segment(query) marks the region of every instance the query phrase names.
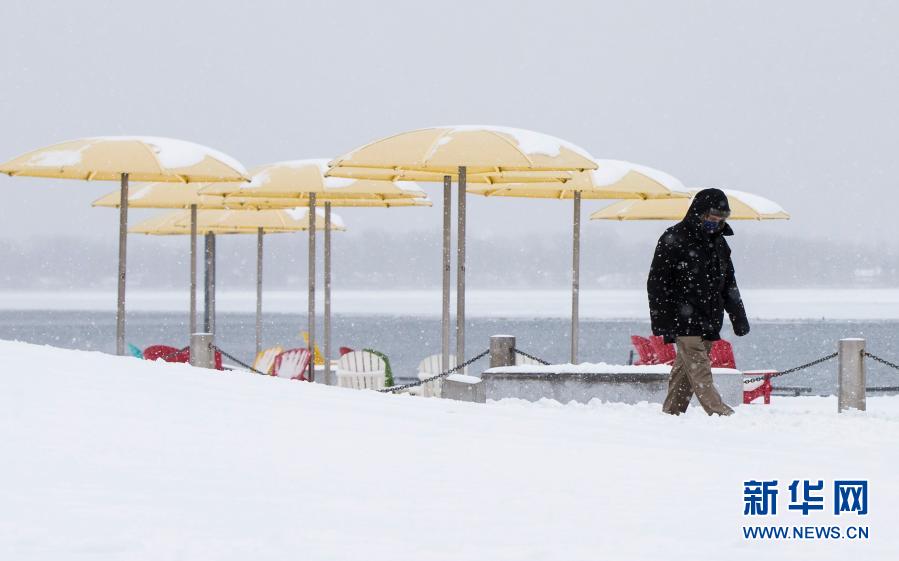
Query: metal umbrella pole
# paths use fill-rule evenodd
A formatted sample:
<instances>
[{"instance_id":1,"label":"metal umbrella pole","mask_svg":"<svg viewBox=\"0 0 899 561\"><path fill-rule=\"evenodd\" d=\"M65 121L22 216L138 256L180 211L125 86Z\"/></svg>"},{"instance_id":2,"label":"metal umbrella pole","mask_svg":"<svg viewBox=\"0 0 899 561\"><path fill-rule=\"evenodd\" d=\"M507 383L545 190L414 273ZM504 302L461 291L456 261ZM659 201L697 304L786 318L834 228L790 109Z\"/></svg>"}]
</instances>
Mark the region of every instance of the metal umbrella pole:
<instances>
[{"instance_id":1,"label":"metal umbrella pole","mask_svg":"<svg viewBox=\"0 0 899 561\"><path fill-rule=\"evenodd\" d=\"M324 223L324 316L323 334L324 338L323 346L324 358L324 378L323 382L327 385L331 385L331 371L330 367L331 347L331 203L326 201L324 205L325 210Z\"/></svg>"},{"instance_id":2,"label":"metal umbrella pole","mask_svg":"<svg viewBox=\"0 0 899 561\"><path fill-rule=\"evenodd\" d=\"M449 369L450 337L450 293L451 271L451 203L452 177L447 174L444 178L443 209L443 254L442 289L442 362L441 369Z\"/></svg>"},{"instance_id":3,"label":"metal umbrella pole","mask_svg":"<svg viewBox=\"0 0 899 561\"><path fill-rule=\"evenodd\" d=\"M309 381L314 381L315 356L314 352L315 346L315 279L316 253L316 230L315 226L316 204L316 197L315 193L310 193L308 210L309 216L308 243L308 337L308 347L310 355L309 366Z\"/></svg>"},{"instance_id":4,"label":"metal umbrella pole","mask_svg":"<svg viewBox=\"0 0 899 561\"><path fill-rule=\"evenodd\" d=\"M257 231L256 294L256 317L255 330L256 354L258 355L261 350L262 330L262 298L263 276L263 251L264 229L260 226Z\"/></svg>"},{"instance_id":5,"label":"metal umbrella pole","mask_svg":"<svg viewBox=\"0 0 899 561\"><path fill-rule=\"evenodd\" d=\"M204 331L210 334L214 334L215 330L215 234L211 233L206 233L205 238L205 273L204 277L205 291L204 324Z\"/></svg>"},{"instance_id":6,"label":"metal umbrella pole","mask_svg":"<svg viewBox=\"0 0 899 561\"><path fill-rule=\"evenodd\" d=\"M458 226L457 233L458 237L457 250L457 297L456 326L456 365L465 362L465 258L466 196L467 170L466 166L458 166L458 185L459 189L458 210Z\"/></svg>"},{"instance_id":7,"label":"metal umbrella pole","mask_svg":"<svg viewBox=\"0 0 899 561\"><path fill-rule=\"evenodd\" d=\"M120 356L125 355L125 300L126 278L127 237L128 189L129 173L121 173L120 202L118 272L117 299L116 324L116 354Z\"/></svg>"},{"instance_id":8,"label":"metal umbrella pole","mask_svg":"<svg viewBox=\"0 0 899 561\"><path fill-rule=\"evenodd\" d=\"M572 264L572 300L571 323L571 348L570 363L577 364L578 347L579 339L579 284L580 262L580 241L581 219L581 191L575 191L573 201L573 241Z\"/></svg>"},{"instance_id":9,"label":"metal umbrella pole","mask_svg":"<svg viewBox=\"0 0 899 561\"><path fill-rule=\"evenodd\" d=\"M191 222L190 237L190 315L189 324L190 336L197 332L197 297L196 293L197 285L197 266L196 253L197 231L197 205L193 203L190 207L190 218Z\"/></svg>"}]
</instances>

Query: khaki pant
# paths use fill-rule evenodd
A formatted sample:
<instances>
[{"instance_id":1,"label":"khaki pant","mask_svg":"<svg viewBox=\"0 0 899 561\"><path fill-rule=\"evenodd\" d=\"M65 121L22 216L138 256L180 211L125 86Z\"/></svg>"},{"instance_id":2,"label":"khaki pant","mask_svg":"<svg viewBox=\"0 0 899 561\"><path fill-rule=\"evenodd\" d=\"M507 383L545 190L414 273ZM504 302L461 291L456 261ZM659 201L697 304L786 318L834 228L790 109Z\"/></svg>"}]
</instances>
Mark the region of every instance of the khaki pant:
<instances>
[{"instance_id":1,"label":"khaki pant","mask_svg":"<svg viewBox=\"0 0 899 561\"><path fill-rule=\"evenodd\" d=\"M722 401L721 397L714 385L711 370L711 363L709 355L713 342L704 340L698 336L676 337L677 355L670 374L668 393L663 405L663 412L678 415L686 411L694 392L707 414L729 415L733 413L732 409Z\"/></svg>"}]
</instances>

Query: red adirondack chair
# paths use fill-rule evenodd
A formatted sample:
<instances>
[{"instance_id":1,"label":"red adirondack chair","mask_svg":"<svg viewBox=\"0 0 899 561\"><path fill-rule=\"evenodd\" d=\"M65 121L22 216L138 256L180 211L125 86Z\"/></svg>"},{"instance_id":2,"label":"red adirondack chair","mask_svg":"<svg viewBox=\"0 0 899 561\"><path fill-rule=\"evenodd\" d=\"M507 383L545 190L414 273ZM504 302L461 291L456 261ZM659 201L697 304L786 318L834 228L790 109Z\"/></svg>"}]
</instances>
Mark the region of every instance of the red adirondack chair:
<instances>
[{"instance_id":1,"label":"red adirondack chair","mask_svg":"<svg viewBox=\"0 0 899 561\"><path fill-rule=\"evenodd\" d=\"M650 340L655 354L658 361L657 364L672 364L676 358L676 352L674 344L665 344L663 336L650 336L649 340Z\"/></svg>"},{"instance_id":2,"label":"red adirondack chair","mask_svg":"<svg viewBox=\"0 0 899 561\"><path fill-rule=\"evenodd\" d=\"M143 350L143 357L147 360L155 360L162 359L167 362L190 363L190 352L189 348L180 349L165 345L153 345ZM223 370L222 356L220 352L216 350L214 359L215 369L219 370Z\"/></svg>"},{"instance_id":3,"label":"red adirondack chair","mask_svg":"<svg viewBox=\"0 0 899 561\"><path fill-rule=\"evenodd\" d=\"M152 345L143 350L143 355L144 359L154 361L160 359L168 362L189 363L189 348L180 349L166 345Z\"/></svg>"},{"instance_id":4,"label":"red adirondack chair","mask_svg":"<svg viewBox=\"0 0 899 561\"><path fill-rule=\"evenodd\" d=\"M637 350L639 358L634 364L637 365L649 365L658 364L658 361L651 343L648 338L636 335L631 335L631 341L635 349Z\"/></svg>"},{"instance_id":5,"label":"red adirondack chair","mask_svg":"<svg viewBox=\"0 0 899 561\"><path fill-rule=\"evenodd\" d=\"M710 354L711 363L712 367L736 369L735 359L732 344L724 339L719 340L714 342Z\"/></svg>"},{"instance_id":6,"label":"red adirondack chair","mask_svg":"<svg viewBox=\"0 0 899 561\"><path fill-rule=\"evenodd\" d=\"M272 370L272 375L295 380L308 381L307 376L311 355L308 349L302 348L288 349L276 356Z\"/></svg>"}]
</instances>

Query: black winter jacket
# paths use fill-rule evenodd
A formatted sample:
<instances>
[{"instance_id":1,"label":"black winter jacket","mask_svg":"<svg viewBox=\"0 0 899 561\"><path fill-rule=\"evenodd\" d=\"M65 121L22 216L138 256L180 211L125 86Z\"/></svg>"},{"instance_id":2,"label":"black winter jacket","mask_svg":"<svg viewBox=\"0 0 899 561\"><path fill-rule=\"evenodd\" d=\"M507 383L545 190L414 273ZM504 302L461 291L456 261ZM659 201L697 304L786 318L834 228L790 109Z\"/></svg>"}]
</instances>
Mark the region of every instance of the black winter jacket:
<instances>
[{"instance_id":1,"label":"black winter jacket","mask_svg":"<svg viewBox=\"0 0 899 561\"><path fill-rule=\"evenodd\" d=\"M706 189L696 194L687 214L681 222L667 229L658 242L650 269L647 286L653 335L664 336L667 342L673 342L676 336L699 336L707 340L719 340L724 310L728 312L735 334L744 335L749 332L749 325L736 281L729 246L724 238L734 234L728 223L718 232L710 234L703 229L701 217L712 208L730 210L724 191L716 189Z\"/></svg>"}]
</instances>

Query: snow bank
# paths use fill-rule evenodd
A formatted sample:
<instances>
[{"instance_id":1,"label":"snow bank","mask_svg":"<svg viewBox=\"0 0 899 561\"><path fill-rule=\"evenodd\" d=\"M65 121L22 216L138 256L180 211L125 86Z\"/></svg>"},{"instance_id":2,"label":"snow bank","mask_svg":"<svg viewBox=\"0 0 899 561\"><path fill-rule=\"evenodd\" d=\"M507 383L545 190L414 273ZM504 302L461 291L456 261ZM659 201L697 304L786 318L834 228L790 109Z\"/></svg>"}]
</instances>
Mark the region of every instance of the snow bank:
<instances>
[{"instance_id":1,"label":"snow bank","mask_svg":"<svg viewBox=\"0 0 899 561\"><path fill-rule=\"evenodd\" d=\"M658 406L605 404L569 405L512 401L482 405L342 389L249 375L0 341L0 434L4 461L0 462L0 557L7 559L232 559L279 560L363 559L370 561L477 559L617 559L889 559L899 547L893 519L899 505L899 446L899 397L869 398L869 412L837 415L833 398L775 398L771 406L743 406L733 418L710 418L694 409L678 419L661 414ZM781 504L776 519L748 520L743 516L743 480L779 479L783 500L790 479L864 478L870 481L870 513L864 517L803 516ZM746 542L740 525L747 524L864 524L870 527L870 541Z\"/></svg>"}]
</instances>

